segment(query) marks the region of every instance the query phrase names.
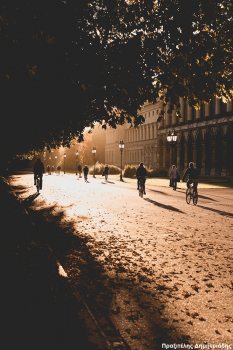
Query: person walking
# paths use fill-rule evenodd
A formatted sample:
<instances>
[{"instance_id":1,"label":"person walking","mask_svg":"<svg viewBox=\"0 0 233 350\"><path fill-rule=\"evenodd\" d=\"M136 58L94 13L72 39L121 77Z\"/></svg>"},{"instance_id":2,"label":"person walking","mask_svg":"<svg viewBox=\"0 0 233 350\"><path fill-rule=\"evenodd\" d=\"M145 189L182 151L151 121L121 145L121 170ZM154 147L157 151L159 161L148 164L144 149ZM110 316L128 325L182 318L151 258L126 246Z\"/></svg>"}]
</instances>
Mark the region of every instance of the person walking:
<instances>
[{"instance_id":1,"label":"person walking","mask_svg":"<svg viewBox=\"0 0 233 350\"><path fill-rule=\"evenodd\" d=\"M87 165L85 165L83 169L84 177L85 182L88 182L88 179L87 181L88 177L89 169Z\"/></svg>"},{"instance_id":2,"label":"person walking","mask_svg":"<svg viewBox=\"0 0 233 350\"><path fill-rule=\"evenodd\" d=\"M57 166L57 174L60 175L61 167L62 166Z\"/></svg>"},{"instance_id":3,"label":"person walking","mask_svg":"<svg viewBox=\"0 0 233 350\"><path fill-rule=\"evenodd\" d=\"M79 178L83 177L81 176L82 172L82 166L79 164L77 168L78 174L79 174Z\"/></svg>"},{"instance_id":4,"label":"person walking","mask_svg":"<svg viewBox=\"0 0 233 350\"><path fill-rule=\"evenodd\" d=\"M105 167L102 175L105 176L105 180L107 183L109 172L109 168L107 164Z\"/></svg>"},{"instance_id":5,"label":"person walking","mask_svg":"<svg viewBox=\"0 0 233 350\"><path fill-rule=\"evenodd\" d=\"M50 165L47 165L47 169L46 167L48 175L51 175L51 170Z\"/></svg>"},{"instance_id":6,"label":"person walking","mask_svg":"<svg viewBox=\"0 0 233 350\"><path fill-rule=\"evenodd\" d=\"M174 165L173 164L170 170L170 180L171 188L172 186L173 190L176 190L177 186L177 181L180 181L180 175L176 166Z\"/></svg>"}]
</instances>

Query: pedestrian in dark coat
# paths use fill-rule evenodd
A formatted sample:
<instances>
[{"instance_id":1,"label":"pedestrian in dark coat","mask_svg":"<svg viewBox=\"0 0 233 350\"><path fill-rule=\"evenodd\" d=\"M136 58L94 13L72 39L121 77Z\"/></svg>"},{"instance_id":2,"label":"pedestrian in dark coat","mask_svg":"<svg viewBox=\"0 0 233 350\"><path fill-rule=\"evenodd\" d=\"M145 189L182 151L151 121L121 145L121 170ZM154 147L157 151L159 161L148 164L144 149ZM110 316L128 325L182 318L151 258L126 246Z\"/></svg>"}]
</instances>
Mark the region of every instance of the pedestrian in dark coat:
<instances>
[{"instance_id":1,"label":"pedestrian in dark coat","mask_svg":"<svg viewBox=\"0 0 233 350\"><path fill-rule=\"evenodd\" d=\"M87 182L88 172L89 174L89 169L87 165L85 165L83 169L84 177L85 182Z\"/></svg>"},{"instance_id":2,"label":"pedestrian in dark coat","mask_svg":"<svg viewBox=\"0 0 233 350\"><path fill-rule=\"evenodd\" d=\"M33 167L34 179L34 185L36 185L36 177L39 176L40 180L40 189L42 189L42 180L44 172L44 165L40 158L37 158L36 162L35 162Z\"/></svg>"},{"instance_id":3,"label":"pedestrian in dark coat","mask_svg":"<svg viewBox=\"0 0 233 350\"><path fill-rule=\"evenodd\" d=\"M105 179L107 182L109 173L109 168L107 164L105 167L102 175L105 176Z\"/></svg>"}]
</instances>

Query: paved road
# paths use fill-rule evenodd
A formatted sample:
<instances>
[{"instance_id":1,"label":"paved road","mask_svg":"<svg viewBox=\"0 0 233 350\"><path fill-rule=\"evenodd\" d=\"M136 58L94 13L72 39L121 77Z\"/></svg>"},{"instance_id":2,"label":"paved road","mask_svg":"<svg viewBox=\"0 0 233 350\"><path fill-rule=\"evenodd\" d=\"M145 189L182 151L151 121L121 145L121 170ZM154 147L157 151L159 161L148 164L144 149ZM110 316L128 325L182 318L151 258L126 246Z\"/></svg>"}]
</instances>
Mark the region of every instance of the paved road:
<instances>
[{"instance_id":1,"label":"paved road","mask_svg":"<svg viewBox=\"0 0 233 350\"><path fill-rule=\"evenodd\" d=\"M232 277L233 219L233 189L221 188L217 186L200 185L198 206L187 205L185 201L185 184L180 183L176 192L167 186L167 180L152 180L148 182L147 194L142 200L135 189L135 181L129 180L123 184L115 177L110 178L108 184L100 177L95 179L90 176L89 183L84 183L83 179L78 179L73 175L45 175L43 192L34 200L34 210L51 206L54 215L62 210L64 213L63 224L73 224L73 234L83 238L90 254L104 271L106 290L110 291L111 298L99 293L97 302L110 312L113 321L133 350L160 350L162 342L188 342L193 344L205 342L213 344L220 343L231 344L233 337ZM73 250L64 262L66 270L75 284L83 267L77 253ZM25 187L25 191L18 194L22 199L26 199L35 192L31 175L14 176L13 183Z\"/></svg>"}]
</instances>

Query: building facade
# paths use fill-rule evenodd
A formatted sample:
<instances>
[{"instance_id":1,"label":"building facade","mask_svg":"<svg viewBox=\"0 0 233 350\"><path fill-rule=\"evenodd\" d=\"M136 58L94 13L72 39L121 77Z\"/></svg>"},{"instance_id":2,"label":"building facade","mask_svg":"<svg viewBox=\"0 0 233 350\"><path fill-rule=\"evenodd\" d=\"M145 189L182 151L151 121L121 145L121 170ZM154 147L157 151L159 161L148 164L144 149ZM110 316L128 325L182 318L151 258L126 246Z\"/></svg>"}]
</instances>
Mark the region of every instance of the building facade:
<instances>
[{"instance_id":1,"label":"building facade","mask_svg":"<svg viewBox=\"0 0 233 350\"><path fill-rule=\"evenodd\" d=\"M164 118L158 122L158 138L157 142L158 160L158 168L167 168L173 161L181 171L187 166L190 161L195 162L202 175L220 176L233 175L233 102L227 104L223 103L220 98L216 98L210 103L202 103L200 110L194 110L184 99L180 99L180 117L178 117L176 111L169 113L165 110ZM177 135L177 142L172 146L168 144L167 139L168 130L174 130Z\"/></svg>"},{"instance_id":2,"label":"building facade","mask_svg":"<svg viewBox=\"0 0 233 350\"><path fill-rule=\"evenodd\" d=\"M160 102L154 104L148 103L144 104L139 113L145 117L145 123L135 128L129 127L127 124L116 129L107 129L106 136L105 156L107 163L112 164L120 165L119 141L123 139L125 146L123 160L123 164L130 164L137 165L142 161L149 168L164 170L168 169L172 163L176 164L181 172L185 169L190 161L193 161L200 170L201 175L220 176L233 175L233 103L223 103L221 99L215 98L211 103L202 103L198 111L189 106L188 102L184 99L180 99L180 109L178 114L176 110L170 111L168 106L165 106ZM176 142L172 144L167 141L167 136L169 132L174 131L177 136Z\"/></svg>"}]
</instances>

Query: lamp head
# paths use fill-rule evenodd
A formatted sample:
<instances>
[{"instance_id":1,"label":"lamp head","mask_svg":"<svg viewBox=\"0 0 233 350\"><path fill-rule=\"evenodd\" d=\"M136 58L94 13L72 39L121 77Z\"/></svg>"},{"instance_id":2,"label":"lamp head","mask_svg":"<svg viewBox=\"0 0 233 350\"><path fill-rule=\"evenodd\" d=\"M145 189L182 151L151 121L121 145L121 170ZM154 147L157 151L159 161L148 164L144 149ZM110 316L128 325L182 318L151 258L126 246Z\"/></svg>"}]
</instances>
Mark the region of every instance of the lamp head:
<instances>
[{"instance_id":1,"label":"lamp head","mask_svg":"<svg viewBox=\"0 0 233 350\"><path fill-rule=\"evenodd\" d=\"M124 143L122 139L119 143L119 149L122 150L124 149Z\"/></svg>"}]
</instances>

